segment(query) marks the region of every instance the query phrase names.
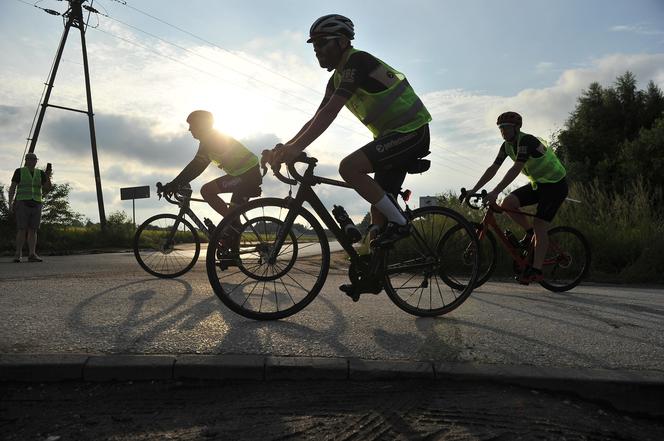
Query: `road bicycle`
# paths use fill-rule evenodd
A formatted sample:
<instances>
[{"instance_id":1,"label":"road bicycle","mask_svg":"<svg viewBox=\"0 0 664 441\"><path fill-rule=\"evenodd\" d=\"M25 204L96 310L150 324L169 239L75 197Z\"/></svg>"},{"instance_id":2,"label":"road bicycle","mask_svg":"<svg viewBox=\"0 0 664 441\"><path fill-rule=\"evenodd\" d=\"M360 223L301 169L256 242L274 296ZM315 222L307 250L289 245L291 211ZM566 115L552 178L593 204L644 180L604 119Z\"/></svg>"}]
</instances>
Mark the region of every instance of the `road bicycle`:
<instances>
[{"instance_id":1,"label":"road bicycle","mask_svg":"<svg viewBox=\"0 0 664 441\"><path fill-rule=\"evenodd\" d=\"M470 294L478 275L479 262L478 253L464 261L464 250L479 245L473 227L460 214L446 207L422 207L411 211L407 204L409 192L400 192L406 203L403 213L410 225L410 234L389 246L373 247L370 253L362 255L355 249L348 230L338 224L346 210L335 205L332 216L313 190L313 186L321 184L335 187L350 188L345 182L314 175L317 159L303 154L287 165L289 177L282 175L279 168L273 168L274 175L281 181L292 186L299 185L294 198L290 189L286 198L261 198L253 200L229 213L215 229L209 242L206 261L208 277L214 292L225 305L235 312L248 318L260 320L281 319L295 314L313 301L324 285L330 265L330 238L336 239L350 259L348 274L355 290L347 294L356 302L361 294L386 292L389 298L402 310L417 316L436 316L448 313L462 304ZM218 259L219 246L229 234L240 238L233 254L236 266L230 269ZM306 170L301 174L295 167L296 163L306 164ZM459 288L450 287L443 280L454 281ZM313 209L313 213L303 206L305 202Z\"/></svg>"},{"instance_id":2,"label":"road bicycle","mask_svg":"<svg viewBox=\"0 0 664 441\"><path fill-rule=\"evenodd\" d=\"M156 185L159 199L163 196L166 201L179 207L179 214L162 213L149 218L139 226L134 236L133 247L135 257L141 267L151 275L162 278L175 278L187 273L196 263L200 253L201 243L201 234L208 239L215 225L210 219L204 218L202 222L190 207L190 202L205 202L205 200L192 197L192 190L188 184L171 193L164 192L162 185L159 181ZM260 196L260 186L257 192L242 199L241 203L248 201L249 197ZM194 225L186 219L186 215L192 220Z\"/></svg>"},{"instance_id":3,"label":"road bicycle","mask_svg":"<svg viewBox=\"0 0 664 441\"><path fill-rule=\"evenodd\" d=\"M468 194L465 189L461 189L461 194L470 208L485 211L482 221L474 224L478 235L481 265L475 288L480 286L490 279L496 267L497 259L497 241L505 249L513 261L514 276L517 281L532 261L534 254L533 241L523 245L509 230L502 230L497 222L496 215L505 212L497 205L488 203L485 190L480 193ZM555 226L549 230L549 244L545 256L542 269L544 280L539 282L542 287L554 292L562 292L570 290L578 285L586 276L589 270L591 262L591 250L588 241L580 231L570 226ZM477 248L473 245L468 247L467 254L473 254ZM530 217L535 215L519 210L514 211Z\"/></svg>"}]
</instances>

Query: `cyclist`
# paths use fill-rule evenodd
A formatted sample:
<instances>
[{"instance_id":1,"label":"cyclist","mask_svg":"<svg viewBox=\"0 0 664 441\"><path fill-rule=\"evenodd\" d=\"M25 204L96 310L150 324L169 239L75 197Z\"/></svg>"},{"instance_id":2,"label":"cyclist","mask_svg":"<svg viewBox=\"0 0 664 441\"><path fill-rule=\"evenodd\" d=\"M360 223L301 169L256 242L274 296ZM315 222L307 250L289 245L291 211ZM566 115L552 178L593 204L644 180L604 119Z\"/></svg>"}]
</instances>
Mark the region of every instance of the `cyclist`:
<instances>
[{"instance_id":1,"label":"cyclist","mask_svg":"<svg viewBox=\"0 0 664 441\"><path fill-rule=\"evenodd\" d=\"M171 193L199 176L212 161L227 174L203 185L200 191L202 198L220 215L225 216L231 208L217 195L221 193L232 193L230 206L244 202L250 197L260 196L262 179L259 168L257 156L238 141L231 137L220 132L213 128L214 119L212 113L204 110L196 110L189 114L186 121L189 125L189 130L193 138L201 141L195 156L177 177L163 187L164 192Z\"/></svg>"},{"instance_id":2,"label":"cyclist","mask_svg":"<svg viewBox=\"0 0 664 441\"><path fill-rule=\"evenodd\" d=\"M486 171L468 194L475 193L494 177L508 155L515 163L507 172L504 177L487 196L489 203L495 203L497 197L521 172L529 178L530 184L520 187L505 197L500 206L512 219L526 230L526 234L520 242L521 247L527 247L534 236L534 257L532 266L528 267L520 277L519 281L524 284L543 280L541 270L548 245L548 232L551 222L568 193L568 186L566 178L566 171L554 152L542 139L521 131L522 117L518 113L509 111L498 116L497 123L504 141L494 162ZM526 216L515 211L521 207L537 204L537 209L531 226Z\"/></svg>"},{"instance_id":3,"label":"cyclist","mask_svg":"<svg viewBox=\"0 0 664 441\"><path fill-rule=\"evenodd\" d=\"M350 43L354 38L354 26L351 20L339 14L329 14L317 19L310 28L308 43L312 43L315 54L321 67L334 72L329 79L323 99L315 114L292 139L284 144L277 144L273 150L264 152L263 161L276 164L293 160L328 128L344 105L373 133L374 140L344 158L339 165L340 176L371 204L372 223L384 227L382 233L371 243L376 246L387 245L410 233L408 223L394 200L401 188L409 164L429 153L429 126L431 116L403 74L372 55L354 48ZM368 173L375 173L373 180Z\"/></svg>"}]
</instances>

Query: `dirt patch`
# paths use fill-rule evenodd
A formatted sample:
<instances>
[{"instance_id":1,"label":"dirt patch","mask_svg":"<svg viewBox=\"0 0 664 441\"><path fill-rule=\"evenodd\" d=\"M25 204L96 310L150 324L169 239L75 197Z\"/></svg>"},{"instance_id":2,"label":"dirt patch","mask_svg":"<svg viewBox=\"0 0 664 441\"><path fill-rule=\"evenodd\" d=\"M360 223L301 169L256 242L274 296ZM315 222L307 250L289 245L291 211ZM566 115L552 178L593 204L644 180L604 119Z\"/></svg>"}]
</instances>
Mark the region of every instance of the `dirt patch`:
<instances>
[{"instance_id":1,"label":"dirt patch","mask_svg":"<svg viewBox=\"0 0 664 441\"><path fill-rule=\"evenodd\" d=\"M427 439L464 441L487 440L568 440L604 441L621 440L658 441L664 439L664 426L661 421L624 413L570 396L505 385L464 382L367 382L304 381L300 382L156 382L112 383L0 384L0 440L81 440L213 440L327 439L396 440Z\"/></svg>"}]
</instances>

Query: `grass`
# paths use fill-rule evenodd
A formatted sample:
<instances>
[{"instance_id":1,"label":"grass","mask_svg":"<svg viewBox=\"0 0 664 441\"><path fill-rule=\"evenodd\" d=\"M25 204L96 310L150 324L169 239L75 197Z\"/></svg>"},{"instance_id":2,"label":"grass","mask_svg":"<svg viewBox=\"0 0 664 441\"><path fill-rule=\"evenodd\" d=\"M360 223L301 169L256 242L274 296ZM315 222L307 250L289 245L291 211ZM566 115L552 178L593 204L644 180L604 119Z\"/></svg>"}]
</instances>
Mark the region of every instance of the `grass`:
<instances>
[{"instance_id":1,"label":"grass","mask_svg":"<svg viewBox=\"0 0 664 441\"><path fill-rule=\"evenodd\" d=\"M573 226L583 233L591 245L592 261L590 273L587 279L598 282L621 283L664 283L664 232L664 219L662 209L662 194L660 190L654 191L644 186L642 182L637 180L629 184L625 192L621 194L612 194L605 191L599 184L585 185L570 185L569 198L581 201L580 203L569 201L564 202L553 222L553 226L560 225ZM441 196L444 204L460 212L470 220L480 223L483 212L460 205L454 193ZM511 271L511 260L506 252L499 247L499 264L496 275L509 275ZM523 230L506 216L498 216L498 222L505 229L511 229L519 239L523 234ZM533 209L525 209L533 213Z\"/></svg>"}]
</instances>

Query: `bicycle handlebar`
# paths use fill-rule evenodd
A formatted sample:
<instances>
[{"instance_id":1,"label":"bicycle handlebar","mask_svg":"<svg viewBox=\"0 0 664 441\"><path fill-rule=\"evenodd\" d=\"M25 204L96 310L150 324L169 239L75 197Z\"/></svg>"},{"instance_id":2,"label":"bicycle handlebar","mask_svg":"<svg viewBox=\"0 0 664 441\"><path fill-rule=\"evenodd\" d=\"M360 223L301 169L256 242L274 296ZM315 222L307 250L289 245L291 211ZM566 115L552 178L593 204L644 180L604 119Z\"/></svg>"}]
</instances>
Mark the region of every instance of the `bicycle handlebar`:
<instances>
[{"instance_id":1,"label":"bicycle handlebar","mask_svg":"<svg viewBox=\"0 0 664 441\"><path fill-rule=\"evenodd\" d=\"M179 188L175 191L164 191L164 185L160 182L156 182L157 194L160 200L163 195L165 200L174 205L179 205L186 200L191 199L192 189L187 185ZM172 199L175 198L175 200Z\"/></svg>"},{"instance_id":2,"label":"bicycle handlebar","mask_svg":"<svg viewBox=\"0 0 664 441\"><path fill-rule=\"evenodd\" d=\"M316 165L318 161L316 158L308 157L303 151L299 156L292 161L285 163L289 173L295 178L288 178L281 173L281 167L282 163L277 164L276 166L270 165L274 175L278 180L289 185L296 185L304 180L304 178L297 170L294 166L295 163L301 162L310 165L308 166ZM267 151L263 151L264 156L261 161L261 163L263 170L263 176L267 171L267 165L268 163L265 159L265 155Z\"/></svg>"},{"instance_id":3,"label":"bicycle handlebar","mask_svg":"<svg viewBox=\"0 0 664 441\"><path fill-rule=\"evenodd\" d=\"M473 209L478 210L488 205L488 202L486 201L487 191L483 190L479 193L469 194L465 188L461 188L460 195L459 197L461 201L464 201L467 206Z\"/></svg>"}]
</instances>

